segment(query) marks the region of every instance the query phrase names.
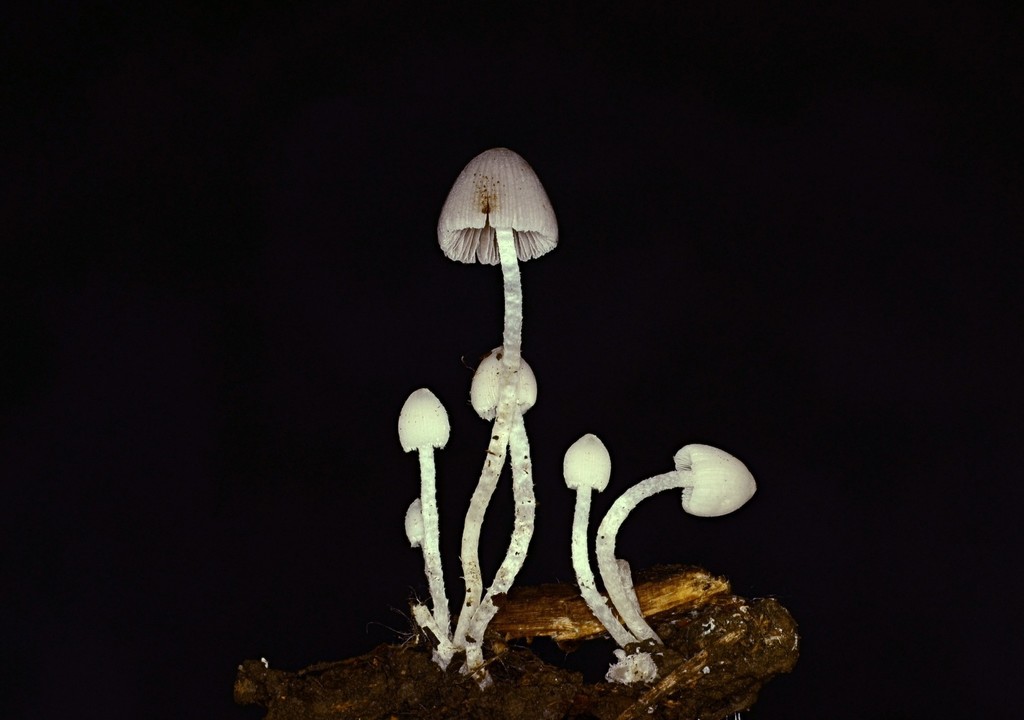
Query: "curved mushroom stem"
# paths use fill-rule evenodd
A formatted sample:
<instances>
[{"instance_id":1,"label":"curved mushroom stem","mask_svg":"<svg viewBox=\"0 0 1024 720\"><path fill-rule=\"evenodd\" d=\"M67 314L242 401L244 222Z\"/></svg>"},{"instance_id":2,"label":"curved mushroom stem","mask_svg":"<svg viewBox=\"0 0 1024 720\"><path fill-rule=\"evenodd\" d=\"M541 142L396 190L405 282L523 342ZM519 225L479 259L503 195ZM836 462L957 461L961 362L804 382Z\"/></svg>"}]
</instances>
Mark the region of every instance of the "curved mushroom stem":
<instances>
[{"instance_id":1,"label":"curved mushroom stem","mask_svg":"<svg viewBox=\"0 0 1024 720\"><path fill-rule=\"evenodd\" d=\"M433 605L433 616L437 631L443 634L437 638L442 642L450 640L450 618L439 547L439 517L435 493L436 473L432 447L421 447L418 454L421 473L421 489L420 496L423 531L422 547L424 556L424 563Z\"/></svg>"},{"instance_id":2,"label":"curved mushroom stem","mask_svg":"<svg viewBox=\"0 0 1024 720\"><path fill-rule=\"evenodd\" d=\"M596 582L589 562L587 539L592 493L591 488L580 488L577 493L572 530L572 562L581 594L594 615L604 626L619 646L624 647L630 643L636 642L637 638L624 627L614 615L608 605L606 599L597 591Z\"/></svg>"},{"instance_id":3,"label":"curved mushroom stem","mask_svg":"<svg viewBox=\"0 0 1024 720\"><path fill-rule=\"evenodd\" d=\"M756 484L748 469L737 458L717 448L700 444L689 444L679 450L674 457L675 471L648 478L629 489L616 500L599 526L597 540L597 556L600 572L610 598L627 626L641 641L651 639L662 642L643 618L633 590L628 564L618 564L614 556L616 537L621 524L636 505L648 497L664 490L682 488L682 507L686 513L703 517L716 517L733 512L747 502L756 491Z\"/></svg>"},{"instance_id":4,"label":"curved mushroom stem","mask_svg":"<svg viewBox=\"0 0 1024 720\"><path fill-rule=\"evenodd\" d=\"M683 487L686 481L682 472L674 471L644 480L624 492L613 504L599 525L596 542L596 552L600 574L608 595L625 624L639 641L653 639L660 643L660 639L641 614L632 588L627 588L620 568L614 556L616 537L620 527L630 512L643 500L663 490Z\"/></svg>"},{"instance_id":5,"label":"curved mushroom stem","mask_svg":"<svg viewBox=\"0 0 1024 720\"><path fill-rule=\"evenodd\" d=\"M455 644L459 647L466 647L468 627L480 603L483 590L482 574L479 561L479 538L486 508L497 484L505 459L513 413L516 407L516 378L521 360L522 300L521 283L513 230L495 230L504 283L504 321L502 363L499 386L498 404L490 441L480 479L472 497L463 530L461 553L466 592L455 633Z\"/></svg>"},{"instance_id":6,"label":"curved mushroom stem","mask_svg":"<svg viewBox=\"0 0 1024 720\"><path fill-rule=\"evenodd\" d=\"M515 505L514 524L509 548L485 596L471 618L466 630L467 640L478 644L482 643L487 626L497 611L493 597L508 592L524 563L533 533L536 503L533 488L530 449L522 413L517 404L514 411L509 443L509 453L513 479L513 494ZM467 651L467 667L471 671L476 670Z\"/></svg>"}]
</instances>

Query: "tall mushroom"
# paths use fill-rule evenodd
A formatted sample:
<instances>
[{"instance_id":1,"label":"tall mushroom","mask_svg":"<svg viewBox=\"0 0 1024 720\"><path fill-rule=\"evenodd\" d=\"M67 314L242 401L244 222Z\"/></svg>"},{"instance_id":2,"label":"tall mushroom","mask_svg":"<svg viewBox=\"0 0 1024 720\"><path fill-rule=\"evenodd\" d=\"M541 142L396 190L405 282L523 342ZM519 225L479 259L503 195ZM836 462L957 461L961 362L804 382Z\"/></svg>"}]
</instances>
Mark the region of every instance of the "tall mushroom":
<instances>
[{"instance_id":1,"label":"tall mushroom","mask_svg":"<svg viewBox=\"0 0 1024 720\"><path fill-rule=\"evenodd\" d=\"M417 451L421 478L420 497L410 507L406 517L406 531L412 547L422 546L425 569L433 605L431 630L438 636L441 665L446 666L451 657L450 644L450 618L439 549L439 519L435 493L436 473L433 454L434 449L445 447L450 435L450 427L446 411L436 396L427 389L418 389L411 394L402 407L398 427L400 443L405 452Z\"/></svg>"},{"instance_id":2,"label":"tall mushroom","mask_svg":"<svg viewBox=\"0 0 1024 720\"><path fill-rule=\"evenodd\" d=\"M498 401L492 433L480 479L472 497L464 525L461 552L466 592L456 631L456 645L465 645L468 624L481 600L483 585L478 549L483 518L503 465L516 403L516 377L520 367L522 320L522 295L518 262L538 257L553 249L557 242L557 223L549 200L536 174L521 156L506 148L495 148L482 153L470 161L457 178L443 206L437 227L439 244L448 258L464 263L501 264L504 285L504 319L502 363Z\"/></svg>"},{"instance_id":3,"label":"tall mushroom","mask_svg":"<svg viewBox=\"0 0 1024 720\"><path fill-rule=\"evenodd\" d=\"M682 489L682 508L689 514L705 517L715 517L733 512L747 502L757 490L754 478L744 464L732 455L714 447L698 444L690 444L679 450L674 457L675 470L642 481L628 490L614 502L597 529L596 552L599 569L606 591L629 630L640 640L661 640L641 615L632 587L628 587L622 571L614 556L617 532L629 513L644 499L664 490Z\"/></svg>"},{"instance_id":4,"label":"tall mushroom","mask_svg":"<svg viewBox=\"0 0 1024 720\"><path fill-rule=\"evenodd\" d=\"M607 449L596 435L586 434L570 446L563 459L563 474L567 487L576 492L576 499L571 540L571 557L581 595L594 615L604 626L615 641L623 648L630 643L636 642L637 638L624 627L613 614L604 597L599 593L590 564L588 546L588 530L592 491L602 492L607 486L611 470L611 460Z\"/></svg>"}]
</instances>

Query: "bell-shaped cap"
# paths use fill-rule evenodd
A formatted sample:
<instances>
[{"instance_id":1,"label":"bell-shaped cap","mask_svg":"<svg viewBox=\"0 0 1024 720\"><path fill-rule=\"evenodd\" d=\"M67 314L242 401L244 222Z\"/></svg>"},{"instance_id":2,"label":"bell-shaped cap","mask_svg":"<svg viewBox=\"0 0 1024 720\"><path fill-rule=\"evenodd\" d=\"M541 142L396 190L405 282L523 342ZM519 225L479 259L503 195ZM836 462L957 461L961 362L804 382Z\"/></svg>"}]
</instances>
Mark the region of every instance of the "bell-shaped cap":
<instances>
[{"instance_id":1,"label":"bell-shaped cap","mask_svg":"<svg viewBox=\"0 0 1024 720\"><path fill-rule=\"evenodd\" d=\"M495 419L499 397L501 365L500 354L503 348L497 347L482 359L473 376L470 393L471 405L481 418L489 421ZM525 413L537 402L537 380L531 368L525 360L521 360L517 378L517 403L521 413Z\"/></svg>"},{"instance_id":2,"label":"bell-shaped cap","mask_svg":"<svg viewBox=\"0 0 1024 720\"><path fill-rule=\"evenodd\" d=\"M680 449L674 457L677 472L686 474L682 496L682 507L688 514L704 517L714 517L731 513L746 503L755 494L756 486L753 476L740 460L720 449L700 444L691 444Z\"/></svg>"},{"instance_id":3,"label":"bell-shaped cap","mask_svg":"<svg viewBox=\"0 0 1024 720\"><path fill-rule=\"evenodd\" d=\"M518 261L523 261L541 256L556 247L558 234L556 218L545 190L530 165L518 154L505 148L493 148L482 153L470 161L457 178L443 206L438 225L438 241L447 258L465 263L499 264L499 257L495 229L513 230Z\"/></svg>"},{"instance_id":4,"label":"bell-shaped cap","mask_svg":"<svg viewBox=\"0 0 1024 720\"><path fill-rule=\"evenodd\" d=\"M415 391L409 396L402 408L398 427L400 443L406 452L425 447L442 448L447 444L450 434L450 426L446 411L436 396L426 388Z\"/></svg>"},{"instance_id":5,"label":"bell-shaped cap","mask_svg":"<svg viewBox=\"0 0 1024 720\"><path fill-rule=\"evenodd\" d=\"M567 487L572 490L591 489L600 492L606 488L610 478L611 464L610 455L601 440L593 434L588 433L571 445L564 456L563 465L563 474Z\"/></svg>"}]
</instances>

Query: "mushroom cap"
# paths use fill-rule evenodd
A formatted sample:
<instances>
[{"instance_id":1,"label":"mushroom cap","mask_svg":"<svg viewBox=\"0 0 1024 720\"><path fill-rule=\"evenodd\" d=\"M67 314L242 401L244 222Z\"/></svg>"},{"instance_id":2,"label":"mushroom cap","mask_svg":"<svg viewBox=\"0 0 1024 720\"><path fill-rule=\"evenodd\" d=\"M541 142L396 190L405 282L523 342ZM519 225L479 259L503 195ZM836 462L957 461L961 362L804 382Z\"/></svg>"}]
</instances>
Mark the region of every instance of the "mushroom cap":
<instances>
[{"instance_id":1,"label":"mushroom cap","mask_svg":"<svg viewBox=\"0 0 1024 720\"><path fill-rule=\"evenodd\" d=\"M430 390L424 388L415 391L408 397L401 410L398 427L399 439L404 451L408 452L423 447L443 448L447 444L450 434L450 426L446 411L438 399Z\"/></svg>"},{"instance_id":2,"label":"mushroom cap","mask_svg":"<svg viewBox=\"0 0 1024 720\"><path fill-rule=\"evenodd\" d=\"M502 367L500 356L503 347L497 347L482 359L473 376L470 395L471 405L481 418L489 421L495 418L499 399L500 377ZM535 404L537 397L537 383L535 375L526 361L521 359L518 375L517 400L520 412L524 413Z\"/></svg>"},{"instance_id":3,"label":"mushroom cap","mask_svg":"<svg viewBox=\"0 0 1024 720\"><path fill-rule=\"evenodd\" d=\"M682 493L683 510L692 515L704 517L715 517L733 512L747 502L755 493L756 485L753 476L742 462L728 453L717 448L700 444L691 444L680 449L674 457L676 471L687 471L691 475Z\"/></svg>"},{"instance_id":4,"label":"mushroom cap","mask_svg":"<svg viewBox=\"0 0 1024 720\"><path fill-rule=\"evenodd\" d=\"M606 488L610 479L611 465L610 455L601 440L593 434L588 433L572 444L566 452L563 462L563 474L567 487L572 490L591 489L600 492Z\"/></svg>"},{"instance_id":5,"label":"mushroom cap","mask_svg":"<svg viewBox=\"0 0 1024 720\"><path fill-rule=\"evenodd\" d=\"M421 546L425 536L425 532L422 515L421 498L417 498L410 504L405 517L405 532L412 548L416 548Z\"/></svg>"},{"instance_id":6,"label":"mushroom cap","mask_svg":"<svg viewBox=\"0 0 1024 720\"><path fill-rule=\"evenodd\" d=\"M470 161L457 178L443 206L438 224L438 241L445 255L450 259L465 263L498 264L499 260L495 229L513 229L518 261L524 261L543 255L556 247L558 234L556 218L545 190L530 165L518 154L505 148L494 148L481 153Z\"/></svg>"}]
</instances>

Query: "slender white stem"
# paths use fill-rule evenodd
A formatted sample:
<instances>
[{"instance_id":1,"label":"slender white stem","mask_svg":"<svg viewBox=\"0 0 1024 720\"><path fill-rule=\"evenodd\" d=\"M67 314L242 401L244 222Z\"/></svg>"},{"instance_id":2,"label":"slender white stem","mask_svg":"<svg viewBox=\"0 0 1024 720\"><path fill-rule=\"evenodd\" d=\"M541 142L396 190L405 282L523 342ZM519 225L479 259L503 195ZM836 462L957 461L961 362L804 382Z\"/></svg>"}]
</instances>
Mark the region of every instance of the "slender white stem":
<instances>
[{"instance_id":1,"label":"slender white stem","mask_svg":"<svg viewBox=\"0 0 1024 720\"><path fill-rule=\"evenodd\" d=\"M516 377L519 371L521 354L522 306L521 282L515 248L513 230L495 230L504 284L504 316L503 347L497 411L481 476L471 500L463 530L461 553L466 592L455 633L455 646L466 647L466 635L472 617L480 603L483 590L483 582L479 559L479 538L486 508L497 484L505 459L513 413L516 403Z\"/></svg>"},{"instance_id":2,"label":"slender white stem","mask_svg":"<svg viewBox=\"0 0 1024 720\"><path fill-rule=\"evenodd\" d=\"M502 268L504 291L504 319L503 342L504 351L503 362L510 379L519 371L521 347L522 323L522 298L521 281L515 244L514 233L511 229L497 229L496 236L500 262ZM511 390L514 395L514 382Z\"/></svg>"},{"instance_id":3,"label":"slender white stem","mask_svg":"<svg viewBox=\"0 0 1024 720\"><path fill-rule=\"evenodd\" d=\"M467 629L467 636L481 643L487 626L497 611L493 597L507 592L524 563L533 533L536 503L533 490L532 469L529 444L521 411L516 405L510 436L509 452L513 481L513 493L515 510L513 530L509 547L491 585L472 618Z\"/></svg>"},{"instance_id":4,"label":"slender white stem","mask_svg":"<svg viewBox=\"0 0 1024 720\"><path fill-rule=\"evenodd\" d=\"M425 568L433 605L433 615L437 628L443 635L439 640L450 640L450 618L439 547L439 516L436 499L436 472L432 447L419 447L419 461L421 473L421 483L420 496L423 527L423 539L422 544Z\"/></svg>"},{"instance_id":5,"label":"slender white stem","mask_svg":"<svg viewBox=\"0 0 1024 720\"><path fill-rule=\"evenodd\" d=\"M604 626L615 641L622 647L636 641L636 637L625 628L613 614L605 599L597 589L588 554L588 530L592 491L589 487L577 490L577 495L572 530L572 561L581 595L595 616Z\"/></svg>"},{"instance_id":6,"label":"slender white stem","mask_svg":"<svg viewBox=\"0 0 1024 720\"><path fill-rule=\"evenodd\" d=\"M479 561L479 538L486 508L496 486L500 471L504 463L506 451L506 444L498 445L500 420L496 417L492 431L492 439L489 445L481 477L471 499L464 524L460 558L462 563L465 586L465 596L456 627L454 643L458 647L466 647L466 634L469 623L480 601L483 590L482 574Z\"/></svg>"},{"instance_id":7,"label":"slender white stem","mask_svg":"<svg viewBox=\"0 0 1024 720\"><path fill-rule=\"evenodd\" d=\"M608 595L625 624L638 640L654 639L661 642L655 632L647 623L637 608L635 593L624 584L621 572L614 555L617 534L626 517L639 502L661 491L672 488L681 488L685 479L682 473L674 471L643 480L626 491L615 501L600 524L597 532L596 553L600 573Z\"/></svg>"}]
</instances>

